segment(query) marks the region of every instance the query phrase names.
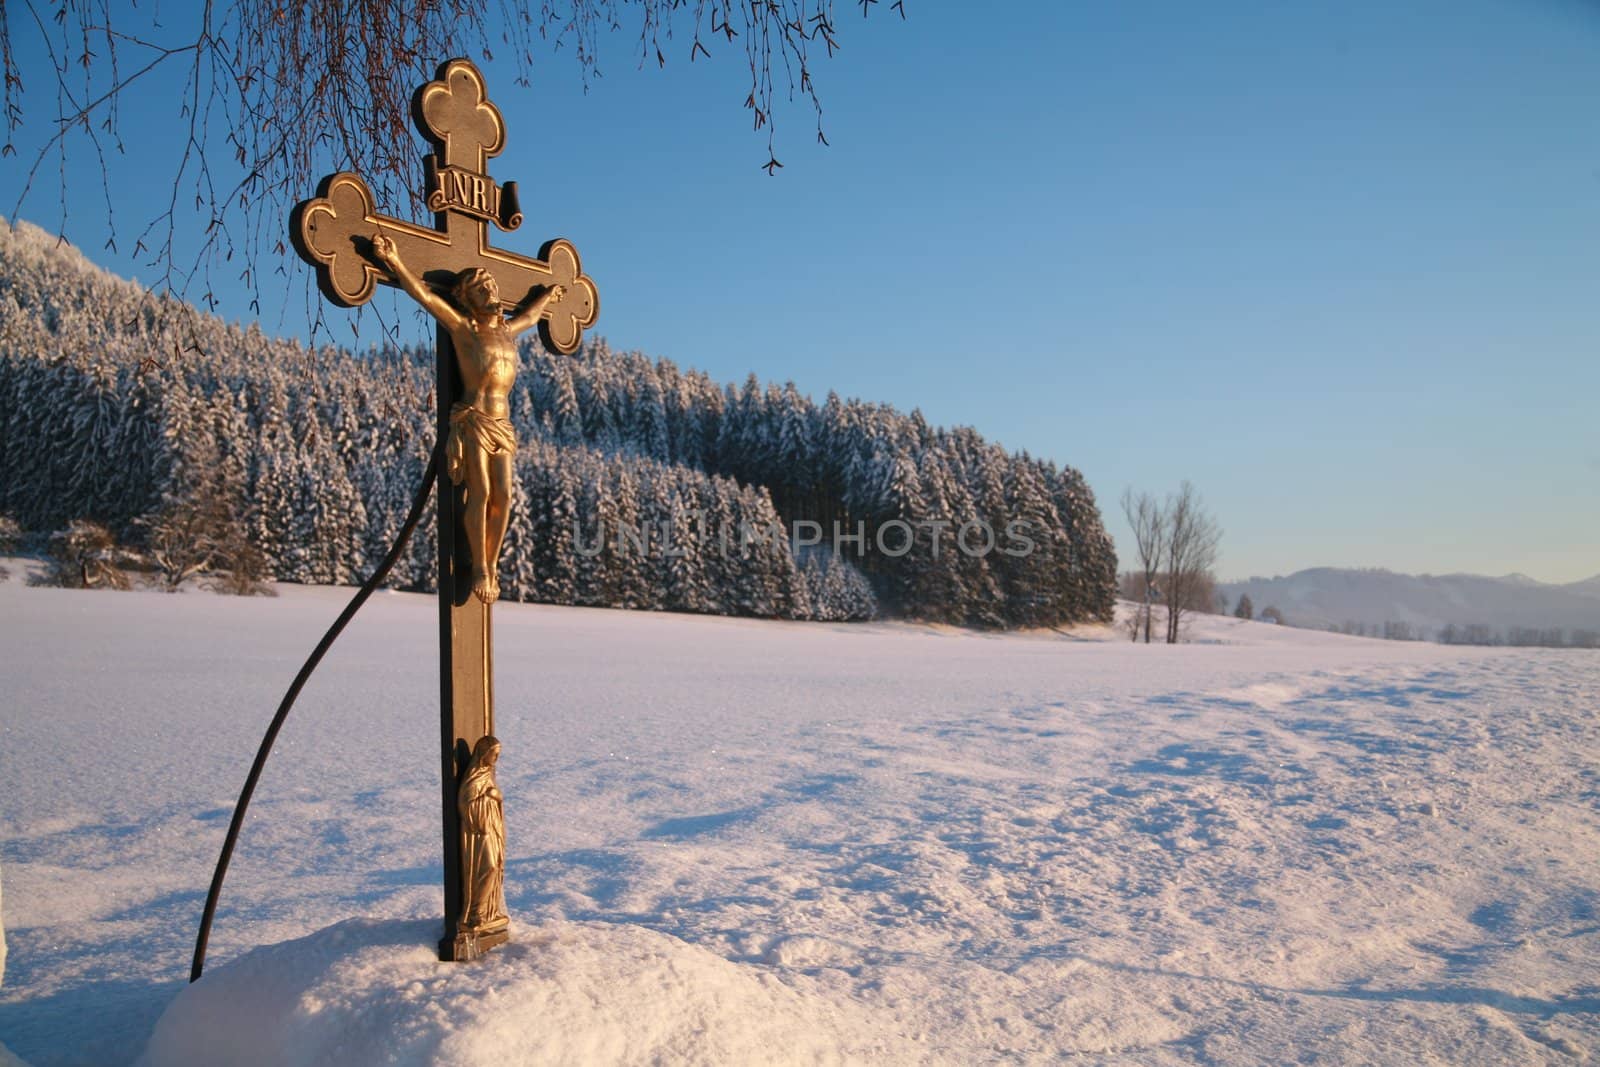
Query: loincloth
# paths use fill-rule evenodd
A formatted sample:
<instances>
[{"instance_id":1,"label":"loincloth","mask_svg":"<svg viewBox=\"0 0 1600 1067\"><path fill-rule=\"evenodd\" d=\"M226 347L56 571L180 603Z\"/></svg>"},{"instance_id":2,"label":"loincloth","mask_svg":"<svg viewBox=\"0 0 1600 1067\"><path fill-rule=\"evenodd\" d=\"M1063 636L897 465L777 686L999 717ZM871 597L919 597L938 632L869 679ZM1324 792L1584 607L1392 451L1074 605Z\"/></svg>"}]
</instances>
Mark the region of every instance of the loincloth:
<instances>
[{"instance_id":1,"label":"loincloth","mask_svg":"<svg viewBox=\"0 0 1600 1067\"><path fill-rule=\"evenodd\" d=\"M459 402L452 405L450 416L450 429L446 445L447 472L452 482L458 485L465 480L468 448L490 455L515 453L516 443L514 427L508 418L491 416L472 406Z\"/></svg>"}]
</instances>

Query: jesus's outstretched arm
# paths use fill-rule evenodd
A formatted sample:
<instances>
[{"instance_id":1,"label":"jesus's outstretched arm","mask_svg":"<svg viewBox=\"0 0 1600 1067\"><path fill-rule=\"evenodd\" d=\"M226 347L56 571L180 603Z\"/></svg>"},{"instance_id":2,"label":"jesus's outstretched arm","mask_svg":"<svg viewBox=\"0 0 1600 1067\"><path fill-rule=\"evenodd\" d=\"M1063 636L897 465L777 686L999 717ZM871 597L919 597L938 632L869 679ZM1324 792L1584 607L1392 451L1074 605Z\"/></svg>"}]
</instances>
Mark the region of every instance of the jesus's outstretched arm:
<instances>
[{"instance_id":1,"label":"jesus's outstretched arm","mask_svg":"<svg viewBox=\"0 0 1600 1067\"><path fill-rule=\"evenodd\" d=\"M380 265L390 272L401 287L406 292L451 332L467 327L467 320L449 302L435 292L402 262L394 241L380 232L372 237L373 255Z\"/></svg>"},{"instance_id":2,"label":"jesus's outstretched arm","mask_svg":"<svg viewBox=\"0 0 1600 1067\"><path fill-rule=\"evenodd\" d=\"M535 326L540 320L551 303L559 299L565 291L564 286L552 285L530 301L523 307L508 321L507 326L513 335L518 335Z\"/></svg>"}]
</instances>

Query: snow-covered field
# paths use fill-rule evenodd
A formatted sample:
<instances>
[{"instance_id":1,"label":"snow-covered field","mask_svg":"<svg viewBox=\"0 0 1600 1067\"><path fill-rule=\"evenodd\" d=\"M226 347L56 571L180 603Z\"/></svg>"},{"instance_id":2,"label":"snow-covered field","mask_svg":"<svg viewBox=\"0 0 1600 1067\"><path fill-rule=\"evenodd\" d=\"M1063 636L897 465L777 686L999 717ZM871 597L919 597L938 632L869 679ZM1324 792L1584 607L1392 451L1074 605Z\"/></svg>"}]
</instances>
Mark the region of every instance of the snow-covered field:
<instances>
[{"instance_id":1,"label":"snow-covered field","mask_svg":"<svg viewBox=\"0 0 1600 1067\"><path fill-rule=\"evenodd\" d=\"M8 954L0 997L0 1041L31 1064L111 1064L188 1062L875 1063L1578 1063L1600 1048L1600 654L1465 649L1359 640L1222 619L1202 619L1189 646L1132 646L1112 632L995 636L904 625L848 627L503 605L497 611L498 695L515 943L468 968L432 961L438 911L435 608L429 597L383 593L361 614L308 688L267 768L223 897L205 980L184 985L204 888L248 761L283 687L349 591L287 588L277 600L26 588L14 570L0 586L0 864Z\"/></svg>"}]
</instances>

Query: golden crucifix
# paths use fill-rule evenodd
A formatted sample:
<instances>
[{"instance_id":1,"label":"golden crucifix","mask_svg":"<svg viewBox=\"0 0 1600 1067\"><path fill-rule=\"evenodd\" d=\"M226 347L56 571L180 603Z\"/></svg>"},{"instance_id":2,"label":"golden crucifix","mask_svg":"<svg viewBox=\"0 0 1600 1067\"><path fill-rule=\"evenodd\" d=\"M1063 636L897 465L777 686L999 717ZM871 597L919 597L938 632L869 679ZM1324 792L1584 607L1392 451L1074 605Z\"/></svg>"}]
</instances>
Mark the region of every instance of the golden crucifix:
<instances>
[{"instance_id":1,"label":"golden crucifix","mask_svg":"<svg viewBox=\"0 0 1600 1067\"><path fill-rule=\"evenodd\" d=\"M380 283L401 287L437 320L438 433L444 441L448 484L441 480L437 507L441 641L441 720L445 935L439 946L442 960L470 958L506 938L504 905L477 899L503 878L503 825L498 849L488 847L494 836L475 822L487 796L499 804L489 752L500 752L494 732L491 605L499 596L498 559L509 514L516 444L507 402L517 366L515 337L536 325L547 348L570 354L598 316L598 293L570 242L546 241L536 260L490 246L489 223L509 232L521 224L515 182L500 186L487 175L487 161L504 147L505 129L499 109L488 100L482 75L471 62L458 58L445 63L413 99L413 118L436 151L425 158L428 206L436 213L433 229L378 214L368 185L352 172L325 177L315 198L296 206L290 234L298 254L315 266L323 295L341 307L364 304ZM500 294L521 294L508 319ZM486 856L502 869L485 871Z\"/></svg>"},{"instance_id":2,"label":"golden crucifix","mask_svg":"<svg viewBox=\"0 0 1600 1067\"><path fill-rule=\"evenodd\" d=\"M562 297L565 288L554 283L506 321L494 276L482 267L464 271L453 286L451 301L439 296L405 265L393 240L380 232L372 237L373 256L407 292L433 316L452 341L463 386L462 396L451 405L446 449L447 471L452 483L466 485L465 531L472 564L472 593L487 605L499 598L498 561L508 521L516 441L509 415L509 394L517 368L516 337L539 322L548 306Z\"/></svg>"}]
</instances>

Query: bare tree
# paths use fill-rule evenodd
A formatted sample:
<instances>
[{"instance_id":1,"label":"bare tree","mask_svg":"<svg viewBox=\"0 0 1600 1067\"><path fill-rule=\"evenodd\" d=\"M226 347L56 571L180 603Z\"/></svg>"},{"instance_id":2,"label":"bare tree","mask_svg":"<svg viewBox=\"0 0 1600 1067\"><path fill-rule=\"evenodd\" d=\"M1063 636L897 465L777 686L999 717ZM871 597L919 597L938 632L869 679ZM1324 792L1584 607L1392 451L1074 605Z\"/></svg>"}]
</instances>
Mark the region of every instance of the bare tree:
<instances>
[{"instance_id":1,"label":"bare tree","mask_svg":"<svg viewBox=\"0 0 1600 1067\"><path fill-rule=\"evenodd\" d=\"M111 531L101 524L86 520L74 520L68 527L51 535L48 545L51 567L40 583L82 589L102 587L120 590L131 589L130 580L121 565L126 560L126 554L117 543Z\"/></svg>"},{"instance_id":2,"label":"bare tree","mask_svg":"<svg viewBox=\"0 0 1600 1067\"><path fill-rule=\"evenodd\" d=\"M1137 606L1134 611L1130 612L1122 621L1123 628L1127 631L1132 642L1137 643L1144 624L1144 610ZM1138 575L1128 571L1125 577L1141 584L1142 580ZM1137 600L1125 591L1124 598L1138 604Z\"/></svg>"},{"instance_id":3,"label":"bare tree","mask_svg":"<svg viewBox=\"0 0 1600 1067\"><path fill-rule=\"evenodd\" d=\"M1139 560L1139 570L1134 573L1142 577L1140 600L1142 604L1140 611L1145 643L1150 643L1152 603L1157 594L1156 583L1167 547L1167 515L1154 497L1144 492L1135 494L1131 488L1124 490L1121 503L1125 516L1134 533L1135 547ZM1137 642L1137 628L1133 638Z\"/></svg>"},{"instance_id":4,"label":"bare tree","mask_svg":"<svg viewBox=\"0 0 1600 1067\"><path fill-rule=\"evenodd\" d=\"M260 548L250 541L238 523L229 526L219 551L218 562L224 568L211 579L209 588L218 593L245 596L277 596L276 592L265 578L267 567L266 559Z\"/></svg>"},{"instance_id":5,"label":"bare tree","mask_svg":"<svg viewBox=\"0 0 1600 1067\"><path fill-rule=\"evenodd\" d=\"M1211 572L1217 560L1221 531L1216 521L1207 511L1192 484L1185 479L1175 495L1169 498L1165 510L1167 538L1166 567L1167 643L1177 643L1184 613L1192 609L1192 597L1203 590L1208 600L1213 583Z\"/></svg>"},{"instance_id":6,"label":"bare tree","mask_svg":"<svg viewBox=\"0 0 1600 1067\"><path fill-rule=\"evenodd\" d=\"M438 63L456 55L510 59L518 86L530 87L537 58L564 50L572 55L585 82L600 75L600 40L613 31L637 31L636 63L665 65L669 53L690 62L729 50L749 72L745 102L755 130L767 132L768 174L782 167L775 155L775 108L785 99L804 98L815 113L817 139L826 144L813 64L840 48L833 0L540 0L457 0L451 3L369 0L274 3L234 0L198 5L176 19L165 6L128 8L92 2L18 6L31 17L8 19L0 1L0 104L6 129L0 156L17 155L15 136L24 126L23 54L46 59L55 76L45 92L56 108L21 164L27 175L13 218L49 162L71 151L93 151L104 175L112 247L120 240L110 208L114 156L125 152L119 121L124 106L163 107L146 96L160 74L183 71L182 97L167 104L187 135L167 204L134 237L134 254L148 253L159 274L154 288L182 294L225 262L259 295L259 269L283 254L283 216L316 175L327 169L359 169L383 204L412 200L420 211L420 168L409 112L414 88L433 77ZM209 221L196 256L180 261L174 244L179 221L187 214ZM59 207L68 209L63 165ZM902 0L887 6L905 18Z\"/></svg>"},{"instance_id":7,"label":"bare tree","mask_svg":"<svg viewBox=\"0 0 1600 1067\"><path fill-rule=\"evenodd\" d=\"M149 557L161 572L164 588L170 592L178 591L187 579L212 571L222 559L231 524L229 508L222 498L205 492L196 492L184 499L172 501L139 524L144 528L144 544Z\"/></svg>"}]
</instances>

